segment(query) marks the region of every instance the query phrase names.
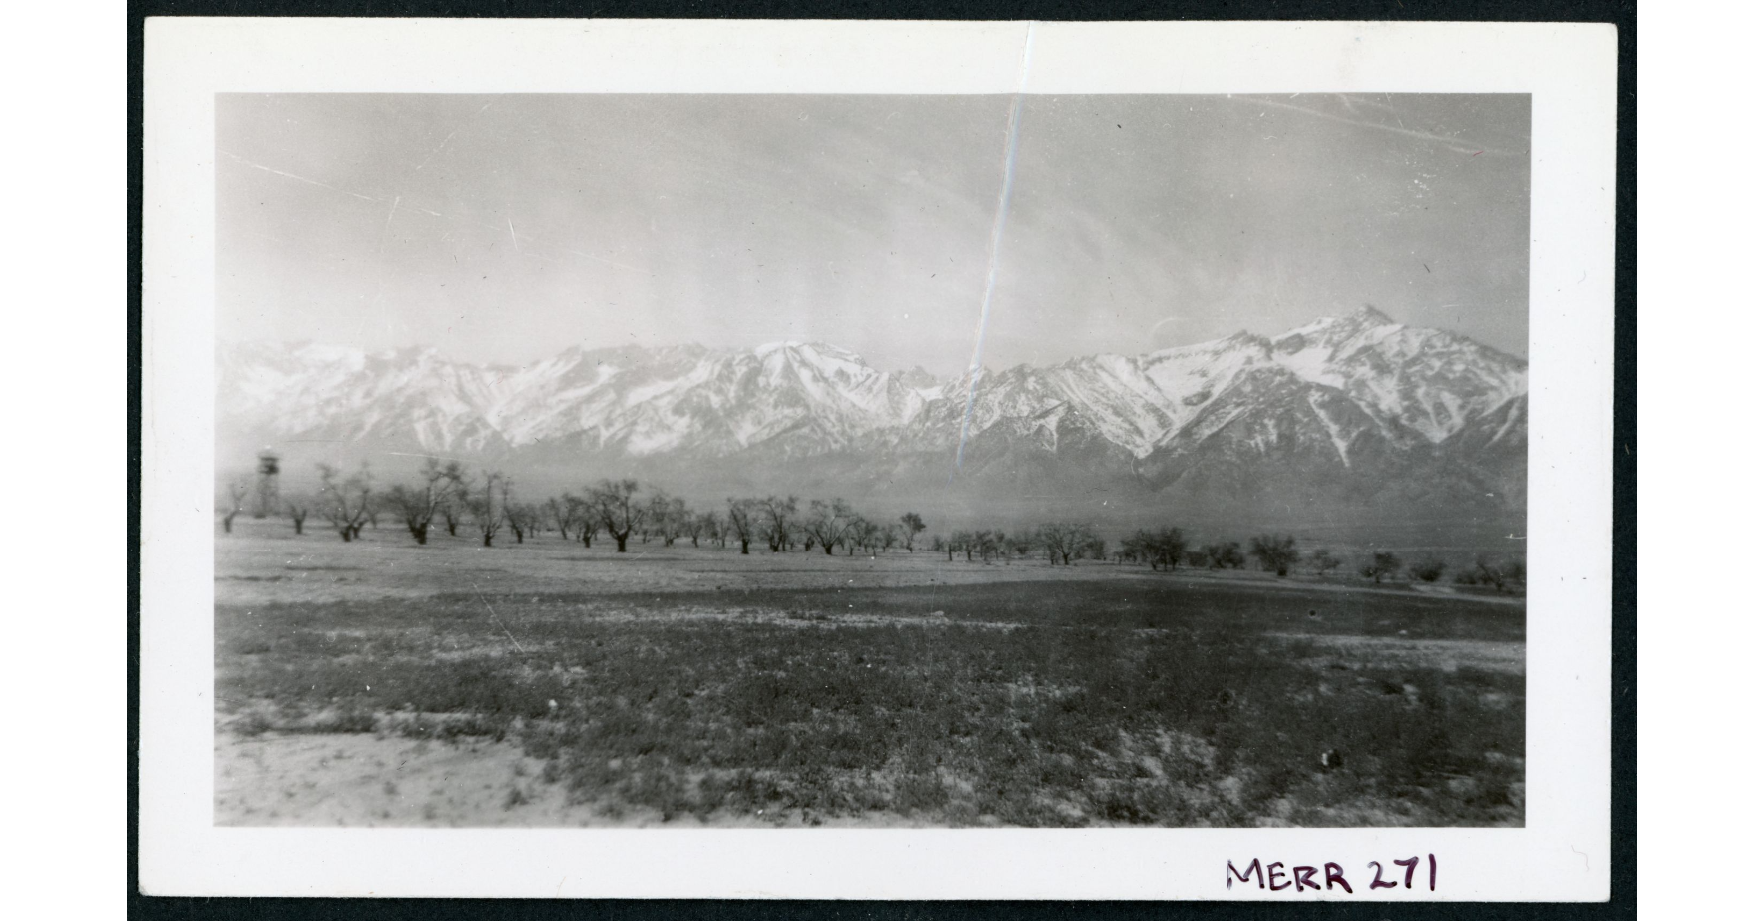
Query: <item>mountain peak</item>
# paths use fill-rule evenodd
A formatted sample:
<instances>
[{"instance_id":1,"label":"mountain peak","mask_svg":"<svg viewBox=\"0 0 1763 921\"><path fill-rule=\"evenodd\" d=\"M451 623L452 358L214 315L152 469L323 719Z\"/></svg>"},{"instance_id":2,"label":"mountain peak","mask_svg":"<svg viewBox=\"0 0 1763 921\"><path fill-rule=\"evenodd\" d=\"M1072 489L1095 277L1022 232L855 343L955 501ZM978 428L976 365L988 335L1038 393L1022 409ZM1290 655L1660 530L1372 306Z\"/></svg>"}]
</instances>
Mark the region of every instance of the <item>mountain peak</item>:
<instances>
[{"instance_id":1,"label":"mountain peak","mask_svg":"<svg viewBox=\"0 0 1763 921\"><path fill-rule=\"evenodd\" d=\"M1395 321L1372 305L1367 303L1353 313L1351 319L1367 325L1392 325Z\"/></svg>"},{"instance_id":2,"label":"mountain peak","mask_svg":"<svg viewBox=\"0 0 1763 921\"><path fill-rule=\"evenodd\" d=\"M867 367L867 364L861 356L849 349L819 341L807 342L791 340L764 344L753 349L753 354L762 358L781 352L810 359L828 359L845 362Z\"/></svg>"}]
</instances>

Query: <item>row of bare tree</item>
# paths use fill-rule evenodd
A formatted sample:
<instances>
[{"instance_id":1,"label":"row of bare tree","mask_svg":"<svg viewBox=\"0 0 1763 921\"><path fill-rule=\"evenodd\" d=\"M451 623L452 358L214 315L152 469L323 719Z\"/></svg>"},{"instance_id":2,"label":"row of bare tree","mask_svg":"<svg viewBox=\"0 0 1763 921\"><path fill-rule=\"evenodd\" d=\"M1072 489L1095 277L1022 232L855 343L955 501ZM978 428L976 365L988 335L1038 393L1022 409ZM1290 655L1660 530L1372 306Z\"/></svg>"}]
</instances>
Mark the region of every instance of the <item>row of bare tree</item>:
<instances>
[{"instance_id":1,"label":"row of bare tree","mask_svg":"<svg viewBox=\"0 0 1763 921\"><path fill-rule=\"evenodd\" d=\"M536 503L519 501L510 478L497 471L470 472L461 463L428 459L415 482L376 491L366 464L347 476L330 464L319 464L319 487L315 495L289 497L283 504L297 534L303 534L307 517L316 511L346 543L357 539L365 526L377 527L379 516L386 513L401 521L417 544L426 545L433 529L444 525L450 537L468 525L488 548L505 528L522 544L528 535L548 530L589 547L602 532L615 543L618 552L626 552L631 539L643 544L658 538L668 547L685 538L696 548L707 542L722 547L737 543L744 554L757 542L777 553L798 545L805 551L877 552L902 547L910 552L926 526L920 515L911 511L892 522L878 522L857 513L843 499L813 500L803 506L798 497L729 498L724 509L694 510L683 499L658 488L644 488L635 479L603 480L579 494L570 492ZM248 481L236 478L227 485L223 526L229 532L249 493Z\"/></svg>"},{"instance_id":2,"label":"row of bare tree","mask_svg":"<svg viewBox=\"0 0 1763 921\"><path fill-rule=\"evenodd\" d=\"M400 520L418 545L427 544L432 528L443 525L451 537L468 525L488 548L505 527L520 544L529 535L548 530L589 547L602 532L624 553L633 539L645 545L656 538L669 548L684 538L694 547L737 545L743 555L758 543L777 553L792 549L876 553L899 547L911 552L927 524L912 511L889 523L861 516L843 499L800 501L796 496L729 498L721 509L694 510L681 498L631 479L603 480L578 494L570 492L536 503L518 501L510 478L493 470L474 475L459 463L430 458L415 482L376 492L366 465L346 476L329 464L319 464L320 487L315 497L292 497L284 503L298 535L314 510L348 543L385 513ZM1283 577L1302 565L1319 577L1342 567L1343 561L1325 548L1301 554L1292 535L1263 534L1252 538L1246 552L1236 541L1219 541L1192 548L1180 527L1136 531L1112 550L1091 524L1051 522L1017 530L963 530L932 538L931 550L987 562L1044 554L1052 566L1087 559L1149 564L1153 570L1178 568L1241 569L1252 558L1262 569ZM1447 573L1447 564L1431 555L1405 565L1395 553L1378 551L1359 568L1359 574L1379 584L1406 571L1412 580L1435 583ZM1483 556L1455 573L1454 581L1506 591L1525 583L1524 562ZM228 532L250 491L246 480L228 483L229 507L222 521Z\"/></svg>"},{"instance_id":3,"label":"row of bare tree","mask_svg":"<svg viewBox=\"0 0 1763 921\"><path fill-rule=\"evenodd\" d=\"M1012 556L1023 557L1044 552L1050 565L1069 565L1072 559L1105 559L1107 554L1106 542L1091 525L1071 522L1049 522L1011 532L1000 530L970 530L954 531L946 540L940 536L933 538L933 549L944 552L951 561L957 553L963 554L967 560L987 562L997 559L1008 562Z\"/></svg>"}]
</instances>

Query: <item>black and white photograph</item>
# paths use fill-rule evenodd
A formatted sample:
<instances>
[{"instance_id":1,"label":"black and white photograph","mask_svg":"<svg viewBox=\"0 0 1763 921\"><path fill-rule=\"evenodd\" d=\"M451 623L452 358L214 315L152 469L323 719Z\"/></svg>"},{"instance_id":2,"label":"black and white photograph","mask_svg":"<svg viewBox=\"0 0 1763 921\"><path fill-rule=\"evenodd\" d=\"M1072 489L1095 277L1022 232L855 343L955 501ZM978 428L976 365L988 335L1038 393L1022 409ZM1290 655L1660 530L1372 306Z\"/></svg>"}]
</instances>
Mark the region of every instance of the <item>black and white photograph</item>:
<instances>
[{"instance_id":1,"label":"black and white photograph","mask_svg":"<svg viewBox=\"0 0 1763 921\"><path fill-rule=\"evenodd\" d=\"M556 898L1598 900L1610 891L1612 32L1599 26L1483 24L179 20L148 27L144 205L140 878L152 894Z\"/></svg>"},{"instance_id":2,"label":"black and white photograph","mask_svg":"<svg viewBox=\"0 0 1763 921\"><path fill-rule=\"evenodd\" d=\"M228 94L216 100L215 821L219 825L776 827L1517 826L1524 824L1530 98L1524 94L1256 95L638 95Z\"/></svg>"}]
</instances>

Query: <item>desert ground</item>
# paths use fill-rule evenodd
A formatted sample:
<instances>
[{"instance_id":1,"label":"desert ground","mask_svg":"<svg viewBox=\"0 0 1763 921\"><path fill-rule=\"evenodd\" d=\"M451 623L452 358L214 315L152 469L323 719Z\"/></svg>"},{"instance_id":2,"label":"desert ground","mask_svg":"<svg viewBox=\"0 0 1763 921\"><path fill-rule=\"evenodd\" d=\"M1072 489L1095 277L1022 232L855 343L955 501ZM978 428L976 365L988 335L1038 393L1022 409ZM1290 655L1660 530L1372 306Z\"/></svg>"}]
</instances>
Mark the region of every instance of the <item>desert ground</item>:
<instances>
[{"instance_id":1,"label":"desert ground","mask_svg":"<svg viewBox=\"0 0 1763 921\"><path fill-rule=\"evenodd\" d=\"M1450 585L1372 584L1356 577L1151 568L1087 560L1057 567L1036 556L987 563L922 550L856 556L632 543L628 554L542 534L485 548L464 529L421 546L383 522L350 544L311 522L302 537L285 521L240 519L215 541L215 823L225 825L465 826L1510 826L1524 823L1524 599Z\"/></svg>"}]
</instances>

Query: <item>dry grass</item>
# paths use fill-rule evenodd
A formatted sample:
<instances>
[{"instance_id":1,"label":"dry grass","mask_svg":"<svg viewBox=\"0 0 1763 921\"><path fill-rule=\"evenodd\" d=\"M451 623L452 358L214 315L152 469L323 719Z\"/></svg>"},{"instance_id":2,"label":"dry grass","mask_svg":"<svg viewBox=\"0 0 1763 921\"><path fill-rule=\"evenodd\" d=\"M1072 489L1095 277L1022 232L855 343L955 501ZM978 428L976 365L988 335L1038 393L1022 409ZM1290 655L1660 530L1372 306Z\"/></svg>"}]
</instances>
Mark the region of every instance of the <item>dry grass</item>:
<instances>
[{"instance_id":1,"label":"dry grass","mask_svg":"<svg viewBox=\"0 0 1763 921\"><path fill-rule=\"evenodd\" d=\"M338 734L521 747L538 775L504 782L483 794L486 804L534 824L582 820L975 825L1497 825L1523 822L1523 606L1450 595L1095 565L1053 568L1033 561L984 566L924 553L868 558L680 549L618 555L550 539L486 551L443 539L419 549L387 532L347 546L321 533L294 540L247 525L220 544L217 572L217 679L223 747ZM1342 766L1324 770L1322 752L1338 752Z\"/></svg>"}]
</instances>

